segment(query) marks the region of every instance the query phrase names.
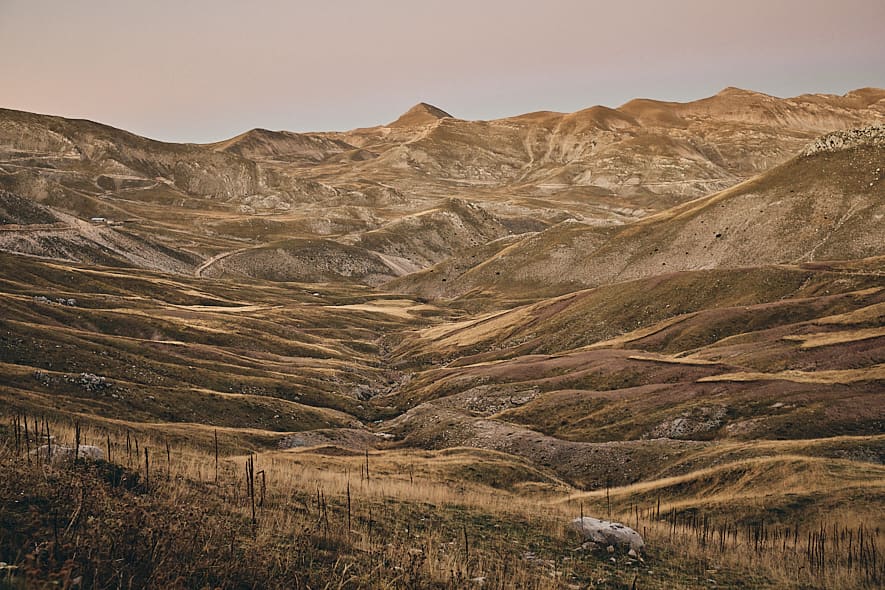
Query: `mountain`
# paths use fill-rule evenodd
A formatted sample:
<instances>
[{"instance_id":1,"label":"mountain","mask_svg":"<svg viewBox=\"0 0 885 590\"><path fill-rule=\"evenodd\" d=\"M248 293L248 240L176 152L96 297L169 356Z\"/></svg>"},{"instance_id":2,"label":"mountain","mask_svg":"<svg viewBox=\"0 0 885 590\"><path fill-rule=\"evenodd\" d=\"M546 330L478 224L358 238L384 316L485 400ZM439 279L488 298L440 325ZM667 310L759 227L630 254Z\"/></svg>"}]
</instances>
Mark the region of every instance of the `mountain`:
<instances>
[{"instance_id":1,"label":"mountain","mask_svg":"<svg viewBox=\"0 0 885 590\"><path fill-rule=\"evenodd\" d=\"M421 126L432 123L444 118L451 118L451 115L439 108L429 104L422 102L414 106L404 113L396 120L388 125L388 127L414 127Z\"/></svg>"},{"instance_id":2,"label":"mountain","mask_svg":"<svg viewBox=\"0 0 885 590\"><path fill-rule=\"evenodd\" d=\"M885 92L873 89L858 91L839 97L802 97L779 99L753 92L728 89L712 97L683 104L644 100L632 101L616 109L594 107L569 114L542 112L491 121L469 121L445 118L416 127L408 133L379 128L341 135L352 143L369 146L382 156L358 168L361 175L384 175L398 188L419 186L423 192L437 191L441 182L460 194L481 192L485 200L506 200L506 204L537 208L536 198L592 220L611 222L638 217L729 186L787 160L816 136L833 130L865 126L883 120Z\"/></svg>"},{"instance_id":3,"label":"mountain","mask_svg":"<svg viewBox=\"0 0 885 590\"><path fill-rule=\"evenodd\" d=\"M821 138L795 158L759 176L727 189L648 217L602 238L598 229L575 223L561 224L528 237L475 264L463 259L463 269L452 273L452 262L409 277L390 286L427 296L457 296L479 289L505 294L539 292L559 292L687 270L746 267L770 264L865 258L882 254L885 226L880 221L885 213L882 161L885 127L880 125L851 132L838 132Z\"/></svg>"},{"instance_id":4,"label":"mountain","mask_svg":"<svg viewBox=\"0 0 885 590\"><path fill-rule=\"evenodd\" d=\"M363 250L345 255L375 260L370 282L377 284L385 275L375 256L400 256L388 278L425 269L463 251L470 260L456 264L460 272L479 257L465 250L493 244L507 233L553 243L555 232L577 236L575 223L594 228L627 224L718 190L729 188L789 159L822 133L867 125L885 118L885 91L865 88L842 96L812 95L783 99L730 88L712 97L683 104L638 99L615 109L599 106L568 114L541 112L491 121L464 121L422 102L390 125L338 133L297 133L256 129L222 142L206 145L162 143L92 122L0 110L0 188L82 219L98 217L127 222L127 232L183 250L200 264L278 241L323 239ZM447 242L429 227L406 238L399 229L420 220L425 224L448 223L446 215L427 215L453 198L477 205L497 221L498 229ZM181 271L181 266L142 259L149 268ZM550 227L551 233L537 239L527 235ZM447 277L446 293L458 290ZM577 277L575 287L588 284L586 277ZM517 261L519 247L510 246Z\"/></svg>"},{"instance_id":5,"label":"mountain","mask_svg":"<svg viewBox=\"0 0 885 590\"><path fill-rule=\"evenodd\" d=\"M885 90L866 88L840 96L813 94L784 99L729 87L714 96L686 103L637 99L615 108L596 106L573 113L538 112L489 121L466 121L422 102L390 124L342 132L252 131L209 145L162 143L93 122L0 109L0 514L0 578L18 588L36 584L162 586L246 586L428 587L858 588L881 587L885 491ZM641 555L589 543L567 527L579 515L610 518L633 527L646 539ZM65 446L83 445L106 460L61 463Z\"/></svg>"},{"instance_id":6,"label":"mountain","mask_svg":"<svg viewBox=\"0 0 885 590\"><path fill-rule=\"evenodd\" d=\"M479 204L513 232L535 231L571 218L590 225L620 225L739 182L788 159L821 133L868 124L885 118L885 90L863 89L841 96L804 96L784 100L732 88L707 99L682 104L634 100L617 109L594 107L570 114L543 112L492 121L463 121L427 104L416 105L391 125L340 133L293 133L256 129L226 141L204 145L159 143L99 124L7 110L0 111L0 187L82 218L97 217L128 221L151 237L170 242L186 240L190 253L207 258L278 239L323 237L349 244L359 241L361 232L375 231L400 218L433 209L453 197Z\"/></svg>"},{"instance_id":7,"label":"mountain","mask_svg":"<svg viewBox=\"0 0 885 590\"><path fill-rule=\"evenodd\" d=\"M320 162L330 157L355 150L356 148L342 141L309 134L302 134L285 131L271 131L263 129L254 129L234 138L206 146L218 151L232 153L255 161L274 161L295 162L302 161L310 163Z\"/></svg>"}]
</instances>

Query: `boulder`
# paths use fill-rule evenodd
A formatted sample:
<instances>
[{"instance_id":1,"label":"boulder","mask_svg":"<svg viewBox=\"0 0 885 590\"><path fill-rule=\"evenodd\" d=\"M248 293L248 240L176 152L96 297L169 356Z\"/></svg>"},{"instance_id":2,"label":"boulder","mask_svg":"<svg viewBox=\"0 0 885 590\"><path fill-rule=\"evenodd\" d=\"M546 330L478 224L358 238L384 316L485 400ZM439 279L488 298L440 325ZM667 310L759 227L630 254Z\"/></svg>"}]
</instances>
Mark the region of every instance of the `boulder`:
<instances>
[{"instance_id":1,"label":"boulder","mask_svg":"<svg viewBox=\"0 0 885 590\"><path fill-rule=\"evenodd\" d=\"M63 445L52 444L50 452L49 445L41 445L34 453L44 461L51 452L50 462L53 464L60 464L74 459L75 448ZM105 453L103 449L99 447L91 445L80 445L78 451L77 456L82 459L101 460L105 460Z\"/></svg>"},{"instance_id":2,"label":"boulder","mask_svg":"<svg viewBox=\"0 0 885 590\"><path fill-rule=\"evenodd\" d=\"M587 540L602 546L612 546L616 548L631 549L637 552L641 551L644 546L644 542L641 536L633 529L620 523L588 517L576 518L572 521L572 527L581 534Z\"/></svg>"}]
</instances>

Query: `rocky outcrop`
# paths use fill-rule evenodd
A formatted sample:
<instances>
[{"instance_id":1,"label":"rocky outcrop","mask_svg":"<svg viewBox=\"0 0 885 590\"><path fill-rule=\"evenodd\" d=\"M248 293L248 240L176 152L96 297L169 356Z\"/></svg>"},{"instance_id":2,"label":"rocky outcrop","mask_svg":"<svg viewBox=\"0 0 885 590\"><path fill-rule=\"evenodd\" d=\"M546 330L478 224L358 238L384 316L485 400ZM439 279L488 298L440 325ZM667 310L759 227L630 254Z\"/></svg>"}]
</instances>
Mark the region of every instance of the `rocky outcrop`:
<instances>
[{"instance_id":1,"label":"rocky outcrop","mask_svg":"<svg viewBox=\"0 0 885 590\"><path fill-rule=\"evenodd\" d=\"M838 152L862 145L869 145L885 147L885 123L861 128L838 131L824 135L806 147L802 155L809 156L824 152Z\"/></svg>"}]
</instances>

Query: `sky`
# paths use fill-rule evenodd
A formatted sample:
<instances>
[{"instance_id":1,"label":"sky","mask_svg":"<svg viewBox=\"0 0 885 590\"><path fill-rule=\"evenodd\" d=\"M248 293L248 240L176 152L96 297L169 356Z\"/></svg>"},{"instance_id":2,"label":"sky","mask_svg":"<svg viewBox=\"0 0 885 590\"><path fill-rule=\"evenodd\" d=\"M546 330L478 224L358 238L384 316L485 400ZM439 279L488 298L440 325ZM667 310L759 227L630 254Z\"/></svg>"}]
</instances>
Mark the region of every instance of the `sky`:
<instances>
[{"instance_id":1,"label":"sky","mask_svg":"<svg viewBox=\"0 0 885 590\"><path fill-rule=\"evenodd\" d=\"M489 119L540 110L570 112L598 104L614 107L636 97L686 101L711 95L730 85L784 97L810 92L841 93L864 86L885 87L885 0L614 0L605 2L592 0L258 0L0 0L0 107L95 120L160 140L202 142L221 140L255 127L301 131L341 130L387 123L421 100L464 119Z\"/></svg>"}]
</instances>

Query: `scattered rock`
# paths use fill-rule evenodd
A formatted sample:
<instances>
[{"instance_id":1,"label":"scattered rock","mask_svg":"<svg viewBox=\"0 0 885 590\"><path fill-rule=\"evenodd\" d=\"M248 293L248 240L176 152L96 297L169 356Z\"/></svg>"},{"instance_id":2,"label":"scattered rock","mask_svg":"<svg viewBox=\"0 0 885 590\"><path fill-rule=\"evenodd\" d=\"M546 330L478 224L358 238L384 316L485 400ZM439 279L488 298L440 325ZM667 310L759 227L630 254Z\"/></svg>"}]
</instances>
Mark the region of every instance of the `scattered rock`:
<instances>
[{"instance_id":1,"label":"scattered rock","mask_svg":"<svg viewBox=\"0 0 885 590\"><path fill-rule=\"evenodd\" d=\"M76 385L88 392L97 392L106 390L115 387L113 383L109 381L104 377L89 373L82 373L78 375L55 375L42 371L38 370L33 372L33 378L39 382L44 386L49 386L61 383L64 383Z\"/></svg>"},{"instance_id":2,"label":"scattered rock","mask_svg":"<svg viewBox=\"0 0 885 590\"><path fill-rule=\"evenodd\" d=\"M878 124L863 128L838 131L824 135L806 147L803 153L804 157L824 152L837 152L861 145L872 145L885 146L885 125Z\"/></svg>"},{"instance_id":3,"label":"scattered rock","mask_svg":"<svg viewBox=\"0 0 885 590\"><path fill-rule=\"evenodd\" d=\"M375 393L371 388L365 385L360 385L353 389L353 396L360 401L367 401L374 397Z\"/></svg>"},{"instance_id":4,"label":"scattered rock","mask_svg":"<svg viewBox=\"0 0 885 590\"><path fill-rule=\"evenodd\" d=\"M38 295L33 297L34 303L43 304L51 304L55 303L66 306L77 306L77 300L73 298L62 298L62 297L54 299L54 300L42 295Z\"/></svg>"},{"instance_id":5,"label":"scattered rock","mask_svg":"<svg viewBox=\"0 0 885 590\"><path fill-rule=\"evenodd\" d=\"M111 387L111 384L107 382L106 378L104 377L89 373L81 373L78 377L74 379L74 382L79 385L84 389L91 392L98 391Z\"/></svg>"},{"instance_id":6,"label":"scattered rock","mask_svg":"<svg viewBox=\"0 0 885 590\"><path fill-rule=\"evenodd\" d=\"M722 425L727 414L727 407L716 405L697 407L683 412L677 417L659 424L648 433L647 438L657 438L690 439L698 435L705 434L719 429Z\"/></svg>"}]
</instances>

